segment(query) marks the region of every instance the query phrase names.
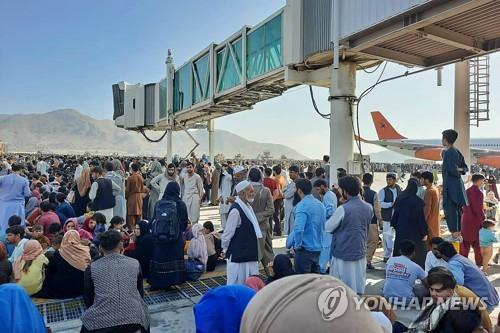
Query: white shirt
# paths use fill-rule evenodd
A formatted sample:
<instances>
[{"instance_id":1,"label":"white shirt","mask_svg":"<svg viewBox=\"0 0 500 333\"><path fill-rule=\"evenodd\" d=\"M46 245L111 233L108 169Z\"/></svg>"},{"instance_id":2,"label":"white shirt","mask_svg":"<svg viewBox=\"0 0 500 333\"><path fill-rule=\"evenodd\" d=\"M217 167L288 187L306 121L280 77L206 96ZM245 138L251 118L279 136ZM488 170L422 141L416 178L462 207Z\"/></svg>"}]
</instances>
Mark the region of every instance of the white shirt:
<instances>
[{"instance_id":1,"label":"white shirt","mask_svg":"<svg viewBox=\"0 0 500 333\"><path fill-rule=\"evenodd\" d=\"M18 258L22 256L24 251L24 247L28 239L24 238L22 239L21 239L17 246L15 248L11 256L8 260L12 263L15 263Z\"/></svg>"},{"instance_id":2,"label":"white shirt","mask_svg":"<svg viewBox=\"0 0 500 333\"><path fill-rule=\"evenodd\" d=\"M83 166L82 165L78 165L76 168L74 176L74 180L78 180L76 179L79 178L83 170Z\"/></svg>"},{"instance_id":3,"label":"white shirt","mask_svg":"<svg viewBox=\"0 0 500 333\"><path fill-rule=\"evenodd\" d=\"M428 272L429 272L429 270L435 267L443 267L448 268L448 264L445 260L436 258L432 251L428 251L425 262L425 271Z\"/></svg>"}]
</instances>

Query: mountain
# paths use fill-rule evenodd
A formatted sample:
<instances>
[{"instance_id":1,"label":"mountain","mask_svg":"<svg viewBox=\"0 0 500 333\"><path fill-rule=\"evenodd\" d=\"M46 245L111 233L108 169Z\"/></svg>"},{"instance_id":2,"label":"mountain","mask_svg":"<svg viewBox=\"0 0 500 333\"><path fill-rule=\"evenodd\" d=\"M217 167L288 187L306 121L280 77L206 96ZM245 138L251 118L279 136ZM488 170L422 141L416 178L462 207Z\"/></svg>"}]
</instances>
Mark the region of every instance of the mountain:
<instances>
[{"instance_id":1,"label":"mountain","mask_svg":"<svg viewBox=\"0 0 500 333\"><path fill-rule=\"evenodd\" d=\"M46 113L9 115L0 114L0 140L7 142L9 151L32 152L40 151L45 152L77 154L83 153L156 156L164 156L166 152L166 140L156 143L148 142L141 134L116 127L112 120L98 120L82 114L73 109L62 109ZM309 159L291 148L284 145L251 141L224 130L215 130L215 151L229 158L233 158L236 154L241 154L245 158L254 158L266 151L276 158L284 155L289 158L302 160ZM184 157L195 145L185 132L174 132L173 137L173 152ZM208 132L204 130L192 130L190 132L200 144L195 151L197 155L208 154ZM155 139L161 136L161 132L147 132L148 137Z\"/></svg>"}]
</instances>

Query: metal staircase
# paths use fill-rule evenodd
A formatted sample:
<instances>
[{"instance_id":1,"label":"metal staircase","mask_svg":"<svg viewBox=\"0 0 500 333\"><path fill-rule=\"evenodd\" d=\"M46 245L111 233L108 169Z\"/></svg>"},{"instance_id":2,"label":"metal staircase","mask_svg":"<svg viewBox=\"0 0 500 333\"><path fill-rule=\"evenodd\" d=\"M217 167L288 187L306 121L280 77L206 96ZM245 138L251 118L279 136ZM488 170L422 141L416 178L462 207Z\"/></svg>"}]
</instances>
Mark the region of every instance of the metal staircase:
<instances>
[{"instance_id":1,"label":"metal staircase","mask_svg":"<svg viewBox=\"0 0 500 333\"><path fill-rule=\"evenodd\" d=\"M469 60L470 76L470 92L469 90L470 97L469 101L470 105L470 125L478 127L480 122L489 120L489 92L490 68L489 55L474 58Z\"/></svg>"}]
</instances>

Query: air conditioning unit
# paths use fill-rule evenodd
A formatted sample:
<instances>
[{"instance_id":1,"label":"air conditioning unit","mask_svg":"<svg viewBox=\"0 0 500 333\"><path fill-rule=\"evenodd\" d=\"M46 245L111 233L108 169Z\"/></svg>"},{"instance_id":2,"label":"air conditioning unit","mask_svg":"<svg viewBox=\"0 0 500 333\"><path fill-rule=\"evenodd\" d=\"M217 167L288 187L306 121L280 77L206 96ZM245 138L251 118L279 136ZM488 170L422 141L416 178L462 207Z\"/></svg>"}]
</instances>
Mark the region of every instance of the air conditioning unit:
<instances>
[{"instance_id":1,"label":"air conditioning unit","mask_svg":"<svg viewBox=\"0 0 500 333\"><path fill-rule=\"evenodd\" d=\"M122 81L113 85L114 113L113 118L116 126L132 130L142 128L153 128L159 119L160 99L160 87L158 83L144 84L132 84Z\"/></svg>"}]
</instances>

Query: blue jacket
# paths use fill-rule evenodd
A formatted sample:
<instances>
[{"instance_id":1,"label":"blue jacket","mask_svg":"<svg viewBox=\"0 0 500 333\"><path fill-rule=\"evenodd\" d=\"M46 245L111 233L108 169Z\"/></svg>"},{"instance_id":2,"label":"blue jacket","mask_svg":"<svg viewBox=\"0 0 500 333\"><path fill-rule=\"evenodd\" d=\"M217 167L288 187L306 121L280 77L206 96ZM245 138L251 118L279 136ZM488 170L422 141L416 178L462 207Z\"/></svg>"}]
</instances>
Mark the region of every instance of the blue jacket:
<instances>
[{"instance_id":1,"label":"blue jacket","mask_svg":"<svg viewBox=\"0 0 500 333\"><path fill-rule=\"evenodd\" d=\"M308 251L321 251L322 245L322 236L324 232L324 226L326 219L325 206L311 195L307 195L297 204L295 214L295 220L294 229L287 239L287 248L293 248L298 249L302 248Z\"/></svg>"},{"instance_id":2,"label":"blue jacket","mask_svg":"<svg viewBox=\"0 0 500 333\"><path fill-rule=\"evenodd\" d=\"M65 223L67 219L76 217L74 210L70 204L66 202L63 202L57 207L56 212L59 217L62 224L64 224Z\"/></svg>"},{"instance_id":3,"label":"blue jacket","mask_svg":"<svg viewBox=\"0 0 500 333\"><path fill-rule=\"evenodd\" d=\"M481 271L473 262L461 255L457 254L451 258L448 262L449 269L455 277L457 284L462 285L469 289L479 297L484 298L488 309L498 306L499 302L499 296L496 290Z\"/></svg>"},{"instance_id":4,"label":"blue jacket","mask_svg":"<svg viewBox=\"0 0 500 333\"><path fill-rule=\"evenodd\" d=\"M457 170L461 164L461 154L456 148L452 147L443 151L443 162L442 166L443 186L443 208L450 201L462 206L467 205L467 201L463 182L461 178L461 173Z\"/></svg>"}]
</instances>

